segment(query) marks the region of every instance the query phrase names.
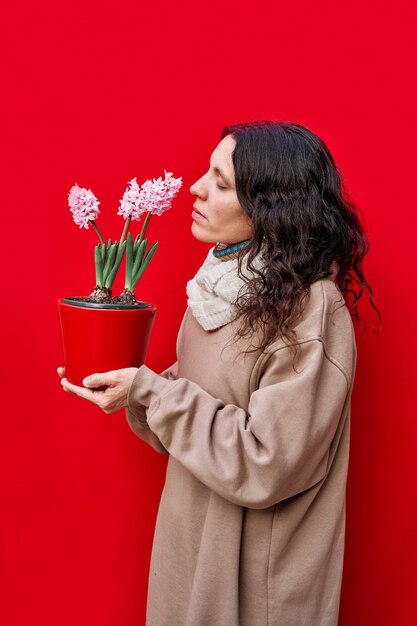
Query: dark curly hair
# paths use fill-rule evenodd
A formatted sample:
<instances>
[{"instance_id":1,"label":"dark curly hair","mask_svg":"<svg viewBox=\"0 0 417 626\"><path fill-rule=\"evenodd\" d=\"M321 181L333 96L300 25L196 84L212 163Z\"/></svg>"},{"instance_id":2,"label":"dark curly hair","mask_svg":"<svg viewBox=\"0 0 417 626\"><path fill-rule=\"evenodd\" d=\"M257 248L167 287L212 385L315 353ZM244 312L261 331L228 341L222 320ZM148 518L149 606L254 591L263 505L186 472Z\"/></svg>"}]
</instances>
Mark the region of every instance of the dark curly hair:
<instances>
[{"instance_id":1,"label":"dark curly hair","mask_svg":"<svg viewBox=\"0 0 417 626\"><path fill-rule=\"evenodd\" d=\"M324 142L310 130L298 124L285 121L257 121L223 127L221 138L230 134L237 142L232 156L235 172L235 183L238 200L252 222L253 234L249 244L238 254L238 273L246 284L246 291L236 299L238 317L243 316L243 323L236 333L242 338L262 326L263 343L248 352L264 349L279 336L290 345L295 345L294 321L301 315L304 301L313 282L332 275L332 268L337 267L334 279L342 294L353 320L359 323L358 302L365 288L369 291L369 301L377 313L381 325L381 315L373 300L373 293L364 276L363 259L369 249L369 243L357 209L343 189L342 176ZM262 249L264 269L260 271L250 264ZM246 277L241 271L243 257L256 278Z\"/></svg>"}]
</instances>

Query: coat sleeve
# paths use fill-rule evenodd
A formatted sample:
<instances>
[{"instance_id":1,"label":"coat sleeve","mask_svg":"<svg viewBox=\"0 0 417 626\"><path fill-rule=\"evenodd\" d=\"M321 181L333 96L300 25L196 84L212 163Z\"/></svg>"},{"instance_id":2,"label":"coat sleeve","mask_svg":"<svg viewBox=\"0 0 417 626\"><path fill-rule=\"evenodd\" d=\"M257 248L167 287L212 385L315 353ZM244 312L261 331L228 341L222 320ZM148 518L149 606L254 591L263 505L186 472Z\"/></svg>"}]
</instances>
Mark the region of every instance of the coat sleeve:
<instances>
[{"instance_id":1,"label":"coat sleeve","mask_svg":"<svg viewBox=\"0 0 417 626\"><path fill-rule=\"evenodd\" d=\"M306 490L323 479L327 473L331 443L342 415L348 393L348 381L334 360L327 357L321 339L313 339L299 343L300 351L295 364L296 372L292 369L293 353L285 346L269 354L264 354L255 391L251 394L247 410L225 402L209 394L197 384L187 379L166 380L145 366L140 368L129 390L128 405L132 413L145 406L148 425L162 443L166 450L203 483L221 496L240 506L257 509L266 508Z\"/></svg>"},{"instance_id":2,"label":"coat sleeve","mask_svg":"<svg viewBox=\"0 0 417 626\"><path fill-rule=\"evenodd\" d=\"M136 435L160 453L164 455L168 455L167 451L158 438L151 430L146 420L146 408L137 404L135 406L135 410L133 413L127 406L126 411L126 418L129 426ZM175 380L178 368L178 362L176 362L159 374L159 376L168 380Z\"/></svg>"}]
</instances>

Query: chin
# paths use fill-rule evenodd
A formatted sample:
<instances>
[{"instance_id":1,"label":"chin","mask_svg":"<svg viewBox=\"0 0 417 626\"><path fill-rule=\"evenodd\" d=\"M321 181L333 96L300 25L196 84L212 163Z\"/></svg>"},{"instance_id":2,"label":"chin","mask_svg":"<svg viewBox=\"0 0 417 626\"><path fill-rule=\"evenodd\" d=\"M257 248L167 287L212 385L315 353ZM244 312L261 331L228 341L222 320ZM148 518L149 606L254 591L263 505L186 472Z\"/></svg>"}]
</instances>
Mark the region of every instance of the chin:
<instances>
[{"instance_id":1,"label":"chin","mask_svg":"<svg viewBox=\"0 0 417 626\"><path fill-rule=\"evenodd\" d=\"M192 233L195 239L196 239L202 242L209 243L218 243L218 240L214 240L211 238L203 236L195 235L197 234Z\"/></svg>"},{"instance_id":2,"label":"chin","mask_svg":"<svg viewBox=\"0 0 417 626\"><path fill-rule=\"evenodd\" d=\"M193 234L194 238L202 242L211 243L216 243L220 240L212 238L214 237L207 234L201 233L201 235L198 231L198 229L194 228L194 221L191 228L192 236Z\"/></svg>"}]
</instances>

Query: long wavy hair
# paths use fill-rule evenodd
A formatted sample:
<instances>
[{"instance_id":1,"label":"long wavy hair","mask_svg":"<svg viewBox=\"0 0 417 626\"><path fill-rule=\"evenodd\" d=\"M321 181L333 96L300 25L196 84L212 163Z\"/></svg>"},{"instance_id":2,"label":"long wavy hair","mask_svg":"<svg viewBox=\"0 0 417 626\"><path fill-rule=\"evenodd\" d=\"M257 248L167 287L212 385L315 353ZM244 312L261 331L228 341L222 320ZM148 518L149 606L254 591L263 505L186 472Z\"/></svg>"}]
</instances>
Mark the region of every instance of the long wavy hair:
<instances>
[{"instance_id":1,"label":"long wavy hair","mask_svg":"<svg viewBox=\"0 0 417 626\"><path fill-rule=\"evenodd\" d=\"M359 216L359 212L343 188L342 176L324 142L310 130L298 124L285 121L257 121L223 127L221 138L230 134L237 142L232 156L234 166L237 197L242 207L251 220L253 232L250 242L238 254L238 273L246 284L245 293L236 299L237 314L244 320L236 335L243 337L261 327L263 342L248 352L264 349L279 336L290 346L296 346L295 322L302 313L305 299L313 282L332 275L343 296L341 307L345 302L354 321L359 322L358 302L364 291L368 290L370 303L377 313L381 325L381 315L373 300L373 293L364 276L363 260L369 249L369 242ZM264 267L261 271L251 264L261 250ZM248 268L256 277L251 279L242 273L242 263L244 256Z\"/></svg>"}]
</instances>

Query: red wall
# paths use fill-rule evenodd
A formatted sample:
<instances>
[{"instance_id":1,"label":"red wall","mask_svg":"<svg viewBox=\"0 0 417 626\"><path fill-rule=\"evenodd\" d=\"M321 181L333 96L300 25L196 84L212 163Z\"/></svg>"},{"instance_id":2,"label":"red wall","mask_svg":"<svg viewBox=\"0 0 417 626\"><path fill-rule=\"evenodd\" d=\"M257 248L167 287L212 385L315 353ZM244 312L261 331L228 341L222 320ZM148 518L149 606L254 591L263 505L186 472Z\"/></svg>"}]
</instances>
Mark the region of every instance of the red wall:
<instances>
[{"instance_id":1,"label":"red wall","mask_svg":"<svg viewBox=\"0 0 417 626\"><path fill-rule=\"evenodd\" d=\"M115 213L128 180L162 176L164 167L185 181L172 210L152 221L148 235L162 243L136 295L158 305L158 311L146 364L159 372L175 359L175 337L186 305L185 286L205 257L208 246L192 238L190 184L205 171L224 124L253 119L285 119L305 124L325 140L344 174L347 187L364 214L372 246L365 268L383 317L382 335L373 334L370 307L362 307L367 326L357 333L359 357L352 411L351 454L347 494L347 534L340 617L341 626L408 626L416 621L416 425L415 416L416 292L414 287L416 215L413 188L416 145L416 4L410 0L367 1L219 2L148 3L75 0L29 2L13 1L0 25L2 72L2 252L3 301L1 378L4 398L0 442L0 622L6 626L135 626L144 624L147 576L154 522L165 471L165 460L135 437L126 424L124 412L107 415L90 403L63 393L55 368L62 363L56 300L67 295L86 295L94 288L94 230L80 230L73 222L67 206L67 192L73 183L92 188L101 201L100 225L107 237L119 238L124 221ZM114 287L123 287L121 274Z\"/></svg>"}]
</instances>

